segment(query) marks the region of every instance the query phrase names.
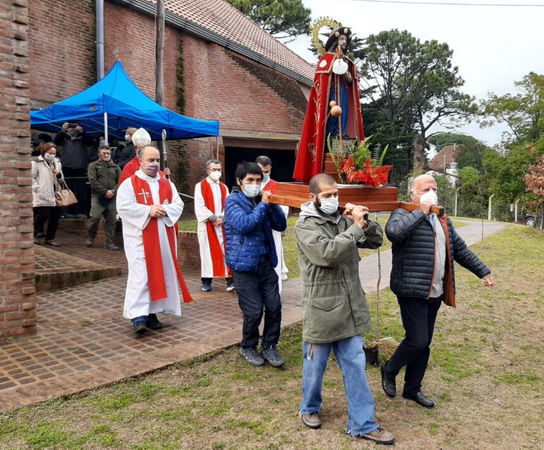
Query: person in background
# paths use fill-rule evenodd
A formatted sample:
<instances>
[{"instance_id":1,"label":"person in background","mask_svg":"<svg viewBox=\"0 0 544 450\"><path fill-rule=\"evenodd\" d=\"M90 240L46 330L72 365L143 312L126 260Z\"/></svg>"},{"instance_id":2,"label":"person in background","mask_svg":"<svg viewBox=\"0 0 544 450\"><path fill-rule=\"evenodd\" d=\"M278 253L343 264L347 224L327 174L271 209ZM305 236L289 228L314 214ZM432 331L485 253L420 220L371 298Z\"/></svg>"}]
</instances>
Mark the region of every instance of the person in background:
<instances>
[{"instance_id":1,"label":"person in background","mask_svg":"<svg viewBox=\"0 0 544 450\"><path fill-rule=\"evenodd\" d=\"M225 200L229 193L227 186L219 181L222 175L220 160L207 160L205 167L207 175L205 179L195 185L194 199L195 203L195 212L198 222L198 236L201 264L201 271L202 291L211 292L213 278L222 277L226 278L227 286L227 291L232 291L235 287L229 270L225 262L224 223L224 214Z\"/></svg>"},{"instance_id":2,"label":"person in background","mask_svg":"<svg viewBox=\"0 0 544 450\"><path fill-rule=\"evenodd\" d=\"M310 201L302 205L300 216L295 229L303 287L303 374L302 387L303 397L300 407L300 416L305 426L314 429L321 428L320 412L322 401L322 383L330 352L334 351L337 363L342 372L348 408L348 424L346 433L354 437L369 440L379 444L393 444L395 439L392 433L380 427L374 417L375 410L374 401L365 373L365 357L362 334L370 329L370 313L359 275L359 248L379 248L383 242L383 232L378 222L368 220L368 209L363 206L346 203L344 216L338 212L338 188L334 179L327 174L321 173L312 177L309 183Z\"/></svg>"},{"instance_id":3,"label":"person in background","mask_svg":"<svg viewBox=\"0 0 544 450\"><path fill-rule=\"evenodd\" d=\"M88 231L88 237L85 243L86 247L91 247L94 242L102 216L105 216L105 233L106 237L105 248L109 250L116 251L120 249L114 244L117 211L116 210L116 194L121 171L118 165L111 161L111 151L109 145L102 145L98 150L99 159L88 166L88 176L92 190L91 207Z\"/></svg>"},{"instance_id":4,"label":"person in background","mask_svg":"<svg viewBox=\"0 0 544 450\"><path fill-rule=\"evenodd\" d=\"M241 343L240 354L252 365L258 366L263 365L265 360L274 367L280 367L285 363L277 348L281 326L281 303L277 275L274 269L278 261L271 230L284 231L286 228L286 218L280 207L269 202L270 191L261 191L263 173L257 163L243 162L236 167L235 176L237 185L227 198L225 207L226 257L227 264L232 271L240 308L243 315L243 335ZM257 350L260 336L259 327L264 313L264 327L260 354Z\"/></svg>"},{"instance_id":5,"label":"person in background","mask_svg":"<svg viewBox=\"0 0 544 450\"><path fill-rule=\"evenodd\" d=\"M136 149L134 143L132 142L132 138L133 134L138 130L133 127L129 127L126 131L124 136L126 143L120 152L118 152L116 162L122 170L128 162L132 160L136 155Z\"/></svg>"},{"instance_id":6,"label":"person in background","mask_svg":"<svg viewBox=\"0 0 544 450\"><path fill-rule=\"evenodd\" d=\"M88 211L87 179L88 157L87 146L92 145L94 140L87 134L79 124L65 122L62 127L53 140L56 146L62 146L60 153L60 157L66 182L75 195L78 200L77 203L68 207L68 214L64 217L69 218L86 219Z\"/></svg>"},{"instance_id":7,"label":"person in background","mask_svg":"<svg viewBox=\"0 0 544 450\"><path fill-rule=\"evenodd\" d=\"M405 336L393 355L381 368L382 388L389 397L396 397L396 376L402 368L406 367L404 379L403 397L427 408L433 408L435 403L421 392L422 383L426 370L430 354L430 348L437 314L442 302L450 306L455 306L455 294L454 261L484 280L485 286L491 287L495 285L490 269L469 249L446 215L439 217L431 211L431 207L437 204L437 183L431 175L421 175L413 179L410 190L410 198L412 202L420 205L419 209L409 212L403 209L394 210L386 225L385 231L388 238L392 243L392 257L391 288L398 300Z\"/></svg>"},{"instance_id":8,"label":"person in background","mask_svg":"<svg viewBox=\"0 0 544 450\"><path fill-rule=\"evenodd\" d=\"M283 238L282 233L273 230L274 241L278 258L278 264L275 268L278 275L280 295L282 290L282 281L287 279L287 274L289 271L286 265L285 260L283 246ZM269 157L263 155L256 158L256 162L263 172L263 181L261 187L262 190L267 190L274 194L276 193L277 185L275 180L271 179L272 163ZM287 219L289 212L289 207L287 206L279 205Z\"/></svg>"},{"instance_id":9,"label":"person in background","mask_svg":"<svg viewBox=\"0 0 544 450\"><path fill-rule=\"evenodd\" d=\"M60 245L54 240L59 222L60 209L56 204L55 192L61 189L59 181L63 178L62 168L59 159L56 157L57 151L56 145L52 142L41 145L40 156L31 158L32 174L32 183L35 244L41 244L40 239L45 236L44 244L52 246L59 247ZM47 221L47 228L44 235L43 230Z\"/></svg>"}]
</instances>

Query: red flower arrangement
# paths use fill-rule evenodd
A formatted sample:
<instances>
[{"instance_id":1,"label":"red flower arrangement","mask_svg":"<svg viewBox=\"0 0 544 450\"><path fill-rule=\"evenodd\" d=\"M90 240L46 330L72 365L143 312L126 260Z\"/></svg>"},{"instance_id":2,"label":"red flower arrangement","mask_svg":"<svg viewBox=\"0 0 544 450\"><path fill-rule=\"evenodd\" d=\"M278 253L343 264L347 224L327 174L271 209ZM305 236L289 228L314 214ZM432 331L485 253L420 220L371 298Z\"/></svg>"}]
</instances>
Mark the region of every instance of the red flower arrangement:
<instances>
[{"instance_id":1,"label":"red flower arrangement","mask_svg":"<svg viewBox=\"0 0 544 450\"><path fill-rule=\"evenodd\" d=\"M387 184L389 173L393 166L391 165L381 165L374 168L371 159L365 160L361 168L357 170L356 168L354 156L350 155L340 163L339 171L346 176L345 178L349 184L356 184L360 183L371 186L382 186Z\"/></svg>"},{"instance_id":2,"label":"red flower arrangement","mask_svg":"<svg viewBox=\"0 0 544 450\"><path fill-rule=\"evenodd\" d=\"M349 184L362 184L375 187L387 185L389 173L393 166L391 165L382 165L388 147L386 147L378 158L372 158L369 144L370 136L361 142L358 148L353 148L347 151L331 151L331 156L335 163L340 180Z\"/></svg>"}]
</instances>

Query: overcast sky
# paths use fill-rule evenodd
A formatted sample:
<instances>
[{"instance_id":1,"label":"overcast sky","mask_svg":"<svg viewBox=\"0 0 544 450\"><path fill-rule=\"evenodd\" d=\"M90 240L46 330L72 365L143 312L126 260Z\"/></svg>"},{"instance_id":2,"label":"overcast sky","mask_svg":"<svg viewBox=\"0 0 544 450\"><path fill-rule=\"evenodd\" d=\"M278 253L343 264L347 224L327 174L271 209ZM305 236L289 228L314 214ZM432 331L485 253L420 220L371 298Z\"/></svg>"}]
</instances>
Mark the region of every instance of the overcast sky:
<instances>
[{"instance_id":1,"label":"overcast sky","mask_svg":"<svg viewBox=\"0 0 544 450\"><path fill-rule=\"evenodd\" d=\"M544 0L417 0L422 3L437 3L436 5L426 4L387 3L356 0L303 0L304 5L312 10L312 18L328 16L351 28L361 38L387 30L395 29L406 30L422 41L434 39L448 44L453 51L453 63L459 67L459 73L465 80L464 92L481 99L487 98L489 91L500 95L516 92L514 82L520 80L531 71L544 75L544 4ZM474 123L457 130L474 136L491 146L499 143L504 126L482 129ZM307 50L311 39L303 36L287 46L312 63L316 63L315 57ZM509 4L517 6L474 6L481 3L494 4ZM453 6L445 3L470 3L470 6ZM539 8L520 5L543 5ZM416 0L402 0L407 2Z\"/></svg>"}]
</instances>

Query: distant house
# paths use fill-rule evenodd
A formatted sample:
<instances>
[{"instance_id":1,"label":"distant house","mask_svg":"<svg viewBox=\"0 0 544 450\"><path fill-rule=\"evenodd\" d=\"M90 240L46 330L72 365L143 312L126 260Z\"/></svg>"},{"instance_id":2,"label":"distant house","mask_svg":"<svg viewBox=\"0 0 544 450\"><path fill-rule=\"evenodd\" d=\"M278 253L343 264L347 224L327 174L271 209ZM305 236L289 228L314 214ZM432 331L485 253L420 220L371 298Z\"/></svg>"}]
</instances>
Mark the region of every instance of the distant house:
<instances>
[{"instance_id":1,"label":"distant house","mask_svg":"<svg viewBox=\"0 0 544 450\"><path fill-rule=\"evenodd\" d=\"M428 173L435 175L447 175L450 182L454 187L457 181L458 173L457 161L459 153L462 148L462 145L455 145L444 146L430 161L428 165L429 169Z\"/></svg>"},{"instance_id":2,"label":"distant house","mask_svg":"<svg viewBox=\"0 0 544 450\"><path fill-rule=\"evenodd\" d=\"M260 153L272 157L275 179L291 180L296 146L301 129L314 72L312 66L223 0L169 0L166 4L166 20L164 62L164 105L187 116L220 121L221 136L218 140L206 138L169 144L174 181L190 190L204 173L203 166L206 160L218 153L223 162L228 185L234 181L232 176L236 163L242 160L254 160ZM81 91L96 81L95 54L95 0L65 0L61 2L34 0L29 5L30 100L33 109L46 106ZM105 70L109 69L117 59L121 61L130 77L153 99L155 88L155 2L151 0L104 0Z\"/></svg>"}]
</instances>

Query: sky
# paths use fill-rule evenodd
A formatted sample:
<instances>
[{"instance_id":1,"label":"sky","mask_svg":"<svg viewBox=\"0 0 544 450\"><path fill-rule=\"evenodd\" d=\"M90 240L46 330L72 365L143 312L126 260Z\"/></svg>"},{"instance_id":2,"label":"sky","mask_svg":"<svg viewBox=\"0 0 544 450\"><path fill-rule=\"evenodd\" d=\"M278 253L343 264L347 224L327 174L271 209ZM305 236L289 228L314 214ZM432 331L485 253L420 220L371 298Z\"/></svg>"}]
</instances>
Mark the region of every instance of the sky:
<instances>
[{"instance_id":1,"label":"sky","mask_svg":"<svg viewBox=\"0 0 544 450\"><path fill-rule=\"evenodd\" d=\"M434 40L447 43L453 52L453 64L458 66L460 75L466 81L462 91L480 100L486 99L490 92L500 95L517 93L514 81L519 81L531 71L544 75L544 42L542 30L544 26L544 0L401 0L406 3L385 3L386 0L367 1L363 0L303 0L304 5L312 11L312 19L325 16L330 17L349 27L360 39L390 29L406 30L421 41ZM473 123L450 131L462 132L474 136L490 146L500 143L505 126L497 126L481 129L477 123ZM310 45L310 37L300 37L286 45L313 65L317 60L307 49ZM447 131L444 127L434 127L430 132ZM483 3L516 6L476 6ZM470 5L447 5L447 3L462 3ZM540 7L520 5L541 5Z\"/></svg>"}]
</instances>

